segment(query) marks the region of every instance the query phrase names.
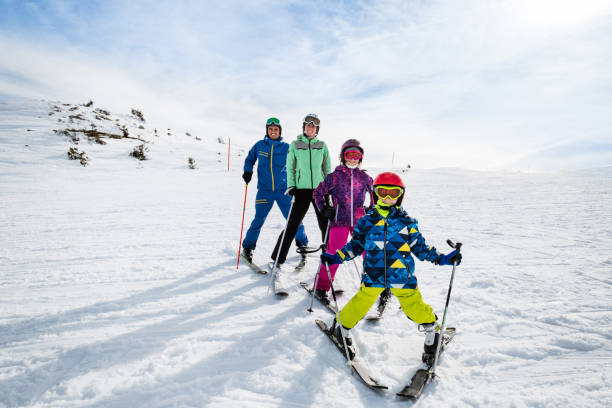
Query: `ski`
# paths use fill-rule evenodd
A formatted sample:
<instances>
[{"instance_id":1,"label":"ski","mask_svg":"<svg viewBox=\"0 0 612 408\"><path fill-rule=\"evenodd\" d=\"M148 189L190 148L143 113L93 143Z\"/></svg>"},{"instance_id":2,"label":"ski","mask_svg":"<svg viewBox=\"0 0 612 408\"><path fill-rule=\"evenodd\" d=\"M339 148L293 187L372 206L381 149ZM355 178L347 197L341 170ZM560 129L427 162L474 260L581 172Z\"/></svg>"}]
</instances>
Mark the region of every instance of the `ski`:
<instances>
[{"instance_id":1,"label":"ski","mask_svg":"<svg viewBox=\"0 0 612 408\"><path fill-rule=\"evenodd\" d=\"M325 300L317 296L315 296L314 297L312 288L305 282L300 282L300 286L304 288L308 293L316 299L323 305L334 315L335 315L337 311L336 310L331 304L330 300L328 299Z\"/></svg>"},{"instance_id":2,"label":"ski","mask_svg":"<svg viewBox=\"0 0 612 408\"><path fill-rule=\"evenodd\" d=\"M358 361L350 360L348 364L361 380L365 384L372 389L376 390L389 389L386 385L379 383L376 379L371 376L369 368L364 364ZM346 359L346 354L344 348L343 343L337 339L330 333L326 323L320 320L315 320L317 325L335 345Z\"/></svg>"},{"instance_id":3,"label":"ski","mask_svg":"<svg viewBox=\"0 0 612 408\"><path fill-rule=\"evenodd\" d=\"M425 364L425 366L417 370L412 377L410 383L404 387L401 391L397 393L398 396L415 400L421 395L426 385L433 377L430 364ZM440 356L448 343L453 339L456 331L455 328L446 328L442 338L442 342L440 346Z\"/></svg>"},{"instance_id":4,"label":"ski","mask_svg":"<svg viewBox=\"0 0 612 408\"><path fill-rule=\"evenodd\" d=\"M383 291L380 296L379 301L376 312L368 314L365 318L367 322L373 322L371 323L377 322L381 319L384 312L390 296L390 292Z\"/></svg>"},{"instance_id":5,"label":"ski","mask_svg":"<svg viewBox=\"0 0 612 408\"><path fill-rule=\"evenodd\" d=\"M306 266L307 258L305 254L302 254L300 258L301 258L298 264L294 269L294 273L298 273L302 271L305 267Z\"/></svg>"},{"instance_id":6,"label":"ski","mask_svg":"<svg viewBox=\"0 0 612 408\"><path fill-rule=\"evenodd\" d=\"M274 275L274 279L273 283L275 295L281 297L285 297L289 295L288 291L283 283L281 283L280 275L280 271L276 271Z\"/></svg>"},{"instance_id":7,"label":"ski","mask_svg":"<svg viewBox=\"0 0 612 408\"><path fill-rule=\"evenodd\" d=\"M265 275L269 272L267 270L259 266L248 259L241 253L240 257L253 271L259 274Z\"/></svg>"}]
</instances>

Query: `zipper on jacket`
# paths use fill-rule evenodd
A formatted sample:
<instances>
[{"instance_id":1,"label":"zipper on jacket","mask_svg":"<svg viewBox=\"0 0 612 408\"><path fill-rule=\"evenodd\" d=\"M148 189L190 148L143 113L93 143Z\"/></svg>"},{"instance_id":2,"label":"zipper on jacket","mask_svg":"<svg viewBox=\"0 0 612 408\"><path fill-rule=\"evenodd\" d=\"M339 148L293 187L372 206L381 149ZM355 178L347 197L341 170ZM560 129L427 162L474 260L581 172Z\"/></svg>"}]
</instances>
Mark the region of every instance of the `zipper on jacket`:
<instances>
[{"instance_id":1,"label":"zipper on jacket","mask_svg":"<svg viewBox=\"0 0 612 408\"><path fill-rule=\"evenodd\" d=\"M387 288L387 253L386 249L387 233L387 221L385 217L384 220L384 236L383 241L384 271L384 287Z\"/></svg>"},{"instance_id":2,"label":"zipper on jacket","mask_svg":"<svg viewBox=\"0 0 612 408\"><path fill-rule=\"evenodd\" d=\"M312 161L311 144L311 139L309 139L309 148L310 166L311 184L311 188L314 189L313 171L312 168Z\"/></svg>"},{"instance_id":3,"label":"zipper on jacket","mask_svg":"<svg viewBox=\"0 0 612 408\"><path fill-rule=\"evenodd\" d=\"M270 165L272 184L272 191L276 190L275 189L274 187L274 183L273 164L273 151L274 145L273 142L271 146L270 159Z\"/></svg>"},{"instance_id":4,"label":"zipper on jacket","mask_svg":"<svg viewBox=\"0 0 612 408\"><path fill-rule=\"evenodd\" d=\"M353 206L354 206L353 201L354 197L353 184L353 169L350 169L351 174L350 178L351 182L350 184L351 188L350 210L351 223L351 227L355 226L354 225L354 221Z\"/></svg>"}]
</instances>

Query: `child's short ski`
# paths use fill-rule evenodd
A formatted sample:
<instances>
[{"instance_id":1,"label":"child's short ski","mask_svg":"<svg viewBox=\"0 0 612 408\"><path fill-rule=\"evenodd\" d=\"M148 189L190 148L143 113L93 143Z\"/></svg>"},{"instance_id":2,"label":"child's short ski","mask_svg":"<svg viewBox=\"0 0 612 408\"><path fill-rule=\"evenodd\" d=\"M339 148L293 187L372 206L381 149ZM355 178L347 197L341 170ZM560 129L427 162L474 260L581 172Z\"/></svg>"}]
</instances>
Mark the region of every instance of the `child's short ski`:
<instances>
[{"instance_id":1,"label":"child's short ski","mask_svg":"<svg viewBox=\"0 0 612 408\"><path fill-rule=\"evenodd\" d=\"M375 379L370 375L370 372L367 366L359 361L352 360L348 362L353 370L366 385L371 388L376 390L387 389L389 388L385 385L381 384ZM340 341L334 336L330 333L326 323L320 320L315 320L317 325L335 345L346 359L346 355L342 341Z\"/></svg>"},{"instance_id":2,"label":"child's short ski","mask_svg":"<svg viewBox=\"0 0 612 408\"><path fill-rule=\"evenodd\" d=\"M241 259L256 273L264 275L268 273L268 271L262 268L251 261L244 256L244 254L241 254Z\"/></svg>"},{"instance_id":3,"label":"child's short ski","mask_svg":"<svg viewBox=\"0 0 612 408\"><path fill-rule=\"evenodd\" d=\"M366 321L373 323L377 322L381 319L386 307L388 302L389 302L390 292L386 291L383 291L378 299L378 304L376 307L376 311L366 315Z\"/></svg>"},{"instance_id":4,"label":"child's short ski","mask_svg":"<svg viewBox=\"0 0 612 408\"><path fill-rule=\"evenodd\" d=\"M398 396L408 398L415 400L421 395L425 386L432 378L431 368L432 368L430 364L425 364L425 366L417 370L412 377L410 383L404 387L401 391L397 393ZM442 340L440 347L440 355L441 355L446 346L453 338L455 334L455 328L446 328Z\"/></svg>"},{"instance_id":5,"label":"child's short ski","mask_svg":"<svg viewBox=\"0 0 612 408\"><path fill-rule=\"evenodd\" d=\"M366 321L371 322L377 322L381 319L384 312L390 296L390 291L387 289L381 293L378 303L376 312L366 315Z\"/></svg>"},{"instance_id":6,"label":"child's short ski","mask_svg":"<svg viewBox=\"0 0 612 408\"><path fill-rule=\"evenodd\" d=\"M336 310L329 300L330 299L323 299L315 295L314 297L323 305L334 315L335 315L337 311ZM313 291L311 287L305 282L300 282L300 286L302 286L311 296L313 295Z\"/></svg>"}]
</instances>

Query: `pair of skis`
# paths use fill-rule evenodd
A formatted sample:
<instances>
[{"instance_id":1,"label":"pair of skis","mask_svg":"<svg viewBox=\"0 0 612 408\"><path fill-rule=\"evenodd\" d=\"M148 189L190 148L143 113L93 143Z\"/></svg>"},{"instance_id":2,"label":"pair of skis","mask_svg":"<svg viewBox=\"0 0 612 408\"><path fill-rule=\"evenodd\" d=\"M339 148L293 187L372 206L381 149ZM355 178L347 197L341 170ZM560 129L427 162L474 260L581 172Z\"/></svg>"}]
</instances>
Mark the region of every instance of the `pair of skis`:
<instances>
[{"instance_id":1,"label":"pair of skis","mask_svg":"<svg viewBox=\"0 0 612 408\"><path fill-rule=\"evenodd\" d=\"M409 383L399 392L396 395L400 397L416 400L422 393L427 383L429 383L434 376L432 369L432 364L424 363L420 368L416 370ZM388 386L381 383L372 375L368 366L362 362L353 359L348 361L348 363L354 373L355 372L362 382L370 388L377 391L388 389ZM328 327L326 323L320 320L314 320L317 325L333 343L346 360L347 356L342 339L337 339ZM443 352L448 344L454 337L456 331L455 328L446 328L441 339L439 355Z\"/></svg>"},{"instance_id":2,"label":"pair of skis","mask_svg":"<svg viewBox=\"0 0 612 408\"><path fill-rule=\"evenodd\" d=\"M421 395L425 387L435 376L435 371L439 357L445 349L448 344L454 337L456 332L455 328L446 328L445 324L454 278L457 261L453 260L452 266L453 266L443 315L440 330L441 335L439 339L433 361L424 354L423 355L424 366L416 370L409 383L401 391L397 393L397 396L410 399L415 400ZM355 367L352 359L349 363L354 370L365 384L374 389L386 389L387 387L374 380L367 369L365 374L363 370L358 371ZM347 354L344 348L344 341L336 338L323 322L317 319L316 323L326 334L343 354L347 358ZM450 240L447 240L448 245L455 249L460 261L460 254L462 243L454 243Z\"/></svg>"}]
</instances>

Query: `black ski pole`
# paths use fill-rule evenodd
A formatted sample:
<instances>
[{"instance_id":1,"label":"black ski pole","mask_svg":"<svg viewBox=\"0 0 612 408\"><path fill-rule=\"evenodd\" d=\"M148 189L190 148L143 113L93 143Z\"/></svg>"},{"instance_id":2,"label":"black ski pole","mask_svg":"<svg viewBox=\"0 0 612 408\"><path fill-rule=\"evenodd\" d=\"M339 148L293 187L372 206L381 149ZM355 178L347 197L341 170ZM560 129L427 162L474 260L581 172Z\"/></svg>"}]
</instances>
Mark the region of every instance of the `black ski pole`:
<instances>
[{"instance_id":1,"label":"black ski pole","mask_svg":"<svg viewBox=\"0 0 612 408\"><path fill-rule=\"evenodd\" d=\"M453 261L453 266L447 296L441 325L439 333L439 337L435 355L435 358L430 370L429 371L429 377L431 378L435 377L435 370L439 356L441 345L443 340L443 336L445 328L445 324L448 307L451 294L454 277L456 266L456 261L457 260ZM462 246L461 242L453 243L450 239L446 241L452 248L456 249L458 255L459 254Z\"/></svg>"}]
</instances>

